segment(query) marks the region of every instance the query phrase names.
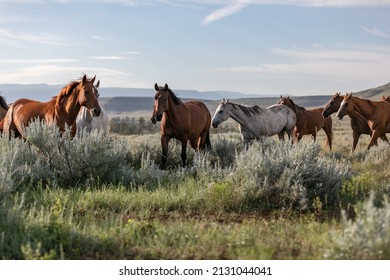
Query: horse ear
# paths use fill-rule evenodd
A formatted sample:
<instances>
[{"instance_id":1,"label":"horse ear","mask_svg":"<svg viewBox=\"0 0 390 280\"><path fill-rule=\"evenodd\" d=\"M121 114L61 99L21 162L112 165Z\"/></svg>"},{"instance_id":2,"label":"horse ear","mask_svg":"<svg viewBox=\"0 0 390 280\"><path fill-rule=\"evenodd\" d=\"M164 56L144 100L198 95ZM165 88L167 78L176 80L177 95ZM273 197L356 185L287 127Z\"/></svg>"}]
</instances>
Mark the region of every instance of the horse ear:
<instances>
[{"instance_id":1,"label":"horse ear","mask_svg":"<svg viewBox=\"0 0 390 280\"><path fill-rule=\"evenodd\" d=\"M221 104L224 104L225 103L225 99L224 97L221 101Z\"/></svg>"},{"instance_id":2,"label":"horse ear","mask_svg":"<svg viewBox=\"0 0 390 280\"><path fill-rule=\"evenodd\" d=\"M228 98L225 104L229 102L229 100Z\"/></svg>"},{"instance_id":3,"label":"horse ear","mask_svg":"<svg viewBox=\"0 0 390 280\"><path fill-rule=\"evenodd\" d=\"M82 79L82 83L84 84L85 83L87 79L86 75L85 73Z\"/></svg>"},{"instance_id":4,"label":"horse ear","mask_svg":"<svg viewBox=\"0 0 390 280\"><path fill-rule=\"evenodd\" d=\"M100 80L99 79L95 87L98 88L100 84Z\"/></svg>"},{"instance_id":5,"label":"horse ear","mask_svg":"<svg viewBox=\"0 0 390 280\"><path fill-rule=\"evenodd\" d=\"M340 96L340 92L337 92L335 96L336 97Z\"/></svg>"},{"instance_id":6,"label":"horse ear","mask_svg":"<svg viewBox=\"0 0 390 280\"><path fill-rule=\"evenodd\" d=\"M157 83L155 83L154 87L157 92L159 89L159 87Z\"/></svg>"},{"instance_id":7,"label":"horse ear","mask_svg":"<svg viewBox=\"0 0 390 280\"><path fill-rule=\"evenodd\" d=\"M96 74L91 80L90 82L93 84L96 78Z\"/></svg>"},{"instance_id":8,"label":"horse ear","mask_svg":"<svg viewBox=\"0 0 390 280\"><path fill-rule=\"evenodd\" d=\"M168 84L165 84L164 90L167 91L168 91L168 87L169 89Z\"/></svg>"}]
</instances>

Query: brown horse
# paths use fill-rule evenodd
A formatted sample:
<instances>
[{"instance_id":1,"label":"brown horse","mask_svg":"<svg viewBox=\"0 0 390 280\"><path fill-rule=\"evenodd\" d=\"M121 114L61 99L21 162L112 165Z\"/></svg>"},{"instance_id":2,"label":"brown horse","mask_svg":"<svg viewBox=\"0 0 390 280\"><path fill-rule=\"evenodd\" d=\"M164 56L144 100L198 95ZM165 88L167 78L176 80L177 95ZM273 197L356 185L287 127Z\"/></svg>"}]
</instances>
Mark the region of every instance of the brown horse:
<instances>
[{"instance_id":1,"label":"brown horse","mask_svg":"<svg viewBox=\"0 0 390 280\"><path fill-rule=\"evenodd\" d=\"M292 109L295 113L297 118L296 123L294 130L294 137L299 142L304 135L312 135L313 140L315 141L317 132L321 129L325 131L327 138L327 143L329 146L330 151L332 147L332 135L333 137L332 128L332 120L330 116L325 118L322 115L323 108L305 109L305 108L295 104L290 97L285 97L281 96L280 98L279 104L283 104L287 106Z\"/></svg>"},{"instance_id":2,"label":"brown horse","mask_svg":"<svg viewBox=\"0 0 390 280\"><path fill-rule=\"evenodd\" d=\"M59 94L51 100L47 102L42 102L26 99L20 99L14 102L10 107L3 121L3 131L9 135L14 132L15 137L21 137L24 133L24 128L28 126L30 122L39 119L44 121L47 123L55 123L59 128L61 132L64 132L66 126L71 127L71 136L74 137L76 130L76 118L82 105L85 106L92 112L94 116L99 116L101 111L98 101L97 90L94 85L95 77L89 80L87 78L85 74L81 80L72 82L63 88Z\"/></svg>"},{"instance_id":3,"label":"brown horse","mask_svg":"<svg viewBox=\"0 0 390 280\"><path fill-rule=\"evenodd\" d=\"M187 142L190 141L191 147L196 150L198 150L211 147L209 135L209 131L211 123L211 115L206 105L198 101L191 101L184 103L174 94L167 84L163 87L159 87L156 82L155 87L156 92L155 97L153 113L151 120L154 125L157 121L161 121L161 127L160 125L161 135L162 155L161 168L165 169L166 165L168 148L168 143L172 137L182 142L181 158L183 167L185 167L187 158L186 153Z\"/></svg>"},{"instance_id":4,"label":"brown horse","mask_svg":"<svg viewBox=\"0 0 390 280\"><path fill-rule=\"evenodd\" d=\"M385 101L374 101L370 100L352 96L352 93L348 93L344 98L336 115L341 120L344 116L353 112L356 112L366 119L372 133L370 142L367 148L368 149L374 145L376 145L378 137L382 137L386 133L390 132L390 103Z\"/></svg>"},{"instance_id":5,"label":"brown horse","mask_svg":"<svg viewBox=\"0 0 390 280\"><path fill-rule=\"evenodd\" d=\"M361 134L367 134L371 136L371 130L367 122L358 112L352 112L347 115L350 117L350 122L351 128L353 132L353 141L352 152L355 150L359 139ZM327 117L339 110L341 103L344 97L339 94L341 93L335 93L325 106L323 113L322 113L324 117ZM386 135L379 137L384 141L388 142ZM382 100L390 101L389 97L386 99L383 95Z\"/></svg>"}]
</instances>

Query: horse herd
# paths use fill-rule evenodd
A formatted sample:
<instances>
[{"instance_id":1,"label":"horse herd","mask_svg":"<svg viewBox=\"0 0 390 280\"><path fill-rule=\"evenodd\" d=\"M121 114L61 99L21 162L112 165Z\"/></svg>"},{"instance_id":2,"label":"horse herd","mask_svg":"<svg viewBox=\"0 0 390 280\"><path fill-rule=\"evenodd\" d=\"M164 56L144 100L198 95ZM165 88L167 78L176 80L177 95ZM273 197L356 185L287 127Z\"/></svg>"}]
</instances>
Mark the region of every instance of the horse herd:
<instances>
[{"instance_id":1,"label":"horse herd","mask_svg":"<svg viewBox=\"0 0 390 280\"><path fill-rule=\"evenodd\" d=\"M341 120L346 114L350 117L353 134L353 142L352 151L355 150L360 134L370 134L371 138L368 149L377 143L378 138L388 142L385 134L390 132L390 97L383 97L381 101L374 101L353 96L349 93L342 97L340 93L335 94L323 108L307 109L298 105L289 97L280 97L279 103L266 108L257 105L253 106L240 105L223 99L216 109L213 118L205 104L199 101L182 102L168 86L159 86L156 82L153 111L151 119L153 123L160 122L162 154L161 168L165 169L167 161L168 143L173 138L182 142L181 156L183 168L186 164L186 150L188 142L194 150L211 149L210 130L211 125L216 128L230 117L237 122L246 148L252 140L268 136L278 135L280 141L284 141L285 133L292 143L299 142L304 135L311 135L314 141L318 131L322 129L326 132L328 147L332 149L332 119L330 115L334 113ZM71 82L61 90L59 94L46 103L27 99L19 99L9 106L0 95L0 132L17 137L23 137L25 127L33 120L38 118L48 123L55 123L59 128L61 132L65 131L66 126L70 127L72 138L82 129L90 131L94 128L109 130L109 122L107 113L98 101L99 94L97 89L101 81L94 84L96 76L89 80L85 74L79 81Z\"/></svg>"}]
</instances>

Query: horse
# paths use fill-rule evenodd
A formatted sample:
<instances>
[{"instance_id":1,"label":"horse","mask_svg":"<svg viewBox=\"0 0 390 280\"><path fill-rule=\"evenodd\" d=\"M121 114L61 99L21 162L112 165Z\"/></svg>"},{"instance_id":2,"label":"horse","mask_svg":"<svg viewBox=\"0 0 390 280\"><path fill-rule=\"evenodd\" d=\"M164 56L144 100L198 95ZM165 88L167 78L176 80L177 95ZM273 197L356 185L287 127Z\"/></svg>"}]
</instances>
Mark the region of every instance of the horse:
<instances>
[{"instance_id":1,"label":"horse","mask_svg":"<svg viewBox=\"0 0 390 280\"><path fill-rule=\"evenodd\" d=\"M94 116L99 116L101 112L97 97L97 91L94 85L95 77L89 80L85 74L80 81L73 81L63 88L58 95L47 102L41 102L24 98L16 101L12 104L3 120L3 132L8 134L10 137L13 132L15 137L23 137L25 127L35 119L39 119L47 123L53 123L57 125L62 133L68 125L71 129L71 136L74 137L76 133L76 118L80 110L81 106L85 106L91 111Z\"/></svg>"},{"instance_id":2,"label":"horse","mask_svg":"<svg viewBox=\"0 0 390 280\"><path fill-rule=\"evenodd\" d=\"M108 133L110 130L110 122L108 114L104 107L99 105L101 109L101 112L99 116L94 117L91 111L85 107L81 107L81 108L78 115L77 116L76 121L77 131L79 131L83 130L89 133L96 129L105 133Z\"/></svg>"},{"instance_id":3,"label":"horse","mask_svg":"<svg viewBox=\"0 0 390 280\"><path fill-rule=\"evenodd\" d=\"M327 137L327 142L331 151L332 147L332 138L333 134L332 129L332 120L330 116L325 118L322 116L323 108L307 109L296 104L293 101L290 97L286 97L280 96L279 104L283 104L287 106L292 109L295 113L297 117L296 125L294 129L294 138L299 142L304 135L312 135L313 140L315 141L317 132L321 129L324 130Z\"/></svg>"},{"instance_id":4,"label":"horse","mask_svg":"<svg viewBox=\"0 0 390 280\"><path fill-rule=\"evenodd\" d=\"M162 151L161 169L165 169L166 167L168 148L168 144L171 138L181 141L182 145L181 157L182 161L182 166L185 167L187 158L186 153L187 142L189 141L192 148L197 151L203 149L210 149L211 147L209 131L211 120L211 116L209 111L205 104L199 101L190 101L183 103L168 86L166 83L164 87L159 87L156 82L154 87L156 91L154 99L154 106L151 120L153 124L161 121L160 127Z\"/></svg>"},{"instance_id":5,"label":"horse","mask_svg":"<svg viewBox=\"0 0 390 280\"><path fill-rule=\"evenodd\" d=\"M8 104L6 103L5 98L0 95L0 133L2 133L3 129L3 120L9 108Z\"/></svg>"},{"instance_id":6,"label":"horse","mask_svg":"<svg viewBox=\"0 0 390 280\"><path fill-rule=\"evenodd\" d=\"M84 131L88 132L88 133L95 129L96 129L105 133L108 133L110 129L110 122L109 117L107 112L103 106L100 106L100 102L99 105L100 109L101 107L101 112L99 116L94 117L92 112L87 108L82 106L77 116L76 121L77 131L80 131L84 129ZM100 84L100 79L95 86L96 90L98 88ZM99 93L97 91L97 97L99 97Z\"/></svg>"},{"instance_id":7,"label":"horse","mask_svg":"<svg viewBox=\"0 0 390 280\"><path fill-rule=\"evenodd\" d=\"M9 108L8 104L6 102L4 97L0 95L0 120L4 118Z\"/></svg>"},{"instance_id":8,"label":"horse","mask_svg":"<svg viewBox=\"0 0 390 280\"><path fill-rule=\"evenodd\" d=\"M286 132L290 141L292 134L296 121L296 115L291 109L284 105L278 104L273 105L267 108L264 108L257 105L251 107L249 106L232 103L228 100L223 99L216 110L212 119L212 126L216 128L230 117L238 123L244 145L247 150L251 140L258 140L265 136L272 136L278 134L279 140L284 141L284 135Z\"/></svg>"},{"instance_id":9,"label":"horse","mask_svg":"<svg viewBox=\"0 0 390 280\"><path fill-rule=\"evenodd\" d=\"M350 117L350 122L351 128L353 132L353 137L352 152L355 151L360 135L365 134L372 136L371 130L367 122L358 112L352 112L347 115ZM344 96L339 95L342 93L338 92L332 96L332 97L327 103L324 108L322 114L325 118L338 111L340 107L342 101ZM380 137L383 141L388 142L386 135ZM390 99L383 96L381 100L390 102Z\"/></svg>"},{"instance_id":10,"label":"horse","mask_svg":"<svg viewBox=\"0 0 390 280\"><path fill-rule=\"evenodd\" d=\"M386 133L390 132L390 103L385 101L374 101L353 96L351 92L350 94L346 94L341 103L336 115L340 120L345 116L355 112L359 114L366 120L369 127L371 131L371 139L368 145L367 149L370 149L373 145L377 145L377 139L382 136Z\"/></svg>"}]
</instances>

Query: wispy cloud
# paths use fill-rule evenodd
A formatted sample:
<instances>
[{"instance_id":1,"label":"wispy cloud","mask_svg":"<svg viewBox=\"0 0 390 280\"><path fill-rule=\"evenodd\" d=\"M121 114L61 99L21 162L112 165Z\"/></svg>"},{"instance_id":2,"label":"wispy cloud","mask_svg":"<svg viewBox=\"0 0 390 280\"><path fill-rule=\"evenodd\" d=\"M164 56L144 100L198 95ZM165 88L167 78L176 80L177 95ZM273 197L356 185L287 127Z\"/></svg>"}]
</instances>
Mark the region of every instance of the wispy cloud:
<instances>
[{"instance_id":1,"label":"wispy cloud","mask_svg":"<svg viewBox=\"0 0 390 280\"><path fill-rule=\"evenodd\" d=\"M362 27L363 30L368 33L375 36L386 38L390 38L390 33L385 32L375 27L372 28Z\"/></svg>"},{"instance_id":2,"label":"wispy cloud","mask_svg":"<svg viewBox=\"0 0 390 280\"><path fill-rule=\"evenodd\" d=\"M77 59L59 58L55 58L51 59L0 59L1 64L2 63L21 64L26 64L33 63L31 64L44 63L68 63L75 62L79 61Z\"/></svg>"},{"instance_id":3,"label":"wispy cloud","mask_svg":"<svg viewBox=\"0 0 390 280\"><path fill-rule=\"evenodd\" d=\"M211 13L204 18L203 23L205 25L223 18L234 14L241 11L244 8L250 5L287 5L291 6L312 7L324 7L322 8L331 7L365 7L386 6L390 6L390 0L230 0L227 4ZM209 1L213 4L220 4L219 1Z\"/></svg>"},{"instance_id":4,"label":"wispy cloud","mask_svg":"<svg viewBox=\"0 0 390 280\"><path fill-rule=\"evenodd\" d=\"M127 59L127 58L120 56L95 56L91 57L92 59L101 60L117 60L115 61L123 60Z\"/></svg>"},{"instance_id":5,"label":"wispy cloud","mask_svg":"<svg viewBox=\"0 0 390 280\"><path fill-rule=\"evenodd\" d=\"M276 76L290 75L304 77L304 78L316 76L320 77L333 76L349 76L353 73L357 77L367 77L367 71L382 72L387 73L390 69L390 51L386 49L382 49L374 48L362 50L350 49L315 48L310 49L287 49L275 48L270 52L275 55L274 60L277 61L281 59L277 56L283 56L285 63L268 63L257 65L247 65L217 68L217 71L236 73L244 73L248 74Z\"/></svg>"},{"instance_id":6,"label":"wispy cloud","mask_svg":"<svg viewBox=\"0 0 390 280\"><path fill-rule=\"evenodd\" d=\"M54 34L42 33L38 33L34 34L30 33L13 31L13 30L4 29L0 29L0 42L8 45L13 44L25 46L29 44L34 44L54 46L67 46L71 45L67 40Z\"/></svg>"},{"instance_id":7,"label":"wispy cloud","mask_svg":"<svg viewBox=\"0 0 390 280\"><path fill-rule=\"evenodd\" d=\"M232 3L213 12L204 18L203 23L205 25L228 16L236 13L240 11L244 8L250 4L242 1L238 1Z\"/></svg>"}]
</instances>

